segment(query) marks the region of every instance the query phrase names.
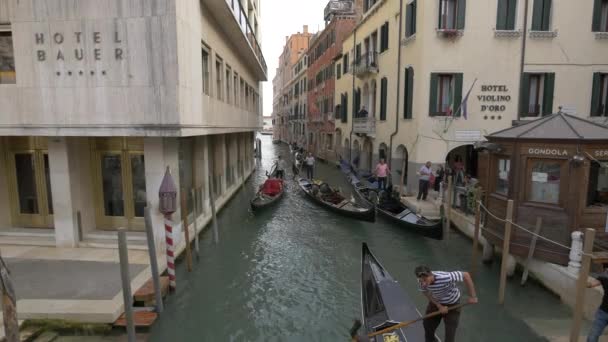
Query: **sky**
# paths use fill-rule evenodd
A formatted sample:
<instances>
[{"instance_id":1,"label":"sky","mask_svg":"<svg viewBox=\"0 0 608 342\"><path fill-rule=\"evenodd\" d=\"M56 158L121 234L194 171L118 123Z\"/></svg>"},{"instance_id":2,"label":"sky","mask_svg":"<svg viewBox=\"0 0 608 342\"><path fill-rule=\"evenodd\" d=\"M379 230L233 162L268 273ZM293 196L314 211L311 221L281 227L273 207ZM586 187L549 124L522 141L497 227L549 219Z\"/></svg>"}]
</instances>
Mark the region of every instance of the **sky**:
<instances>
[{"instance_id":1,"label":"sky","mask_svg":"<svg viewBox=\"0 0 608 342\"><path fill-rule=\"evenodd\" d=\"M303 25L309 25L309 32L316 32L323 29L324 24L323 15L324 9L329 0L260 0L261 13L262 47L263 53L268 69L268 81L263 84L263 116L269 116L272 112L272 101L273 97L272 80L275 75L279 57L283 49L285 42L285 37L303 31Z\"/></svg>"}]
</instances>

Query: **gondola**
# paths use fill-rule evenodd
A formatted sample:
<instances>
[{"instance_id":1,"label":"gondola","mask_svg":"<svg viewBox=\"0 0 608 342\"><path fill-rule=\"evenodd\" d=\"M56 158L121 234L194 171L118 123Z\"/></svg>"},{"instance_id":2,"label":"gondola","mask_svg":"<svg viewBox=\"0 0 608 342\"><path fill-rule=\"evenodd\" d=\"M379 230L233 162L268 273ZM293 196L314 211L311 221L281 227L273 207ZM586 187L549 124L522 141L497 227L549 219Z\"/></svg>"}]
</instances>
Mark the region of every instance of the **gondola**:
<instances>
[{"instance_id":1,"label":"gondola","mask_svg":"<svg viewBox=\"0 0 608 342\"><path fill-rule=\"evenodd\" d=\"M431 220L417 214L410 209L405 205L386 192L383 192L384 196L378 196L379 193L377 189L372 188L364 182L360 181L352 172L349 176L350 182L359 198L372 206L375 204L377 210L380 215L395 223L404 227L413 232L429 238L441 240L443 236L443 227L442 220Z\"/></svg>"},{"instance_id":2,"label":"gondola","mask_svg":"<svg viewBox=\"0 0 608 342\"><path fill-rule=\"evenodd\" d=\"M254 198L250 202L252 210L256 211L264 208L269 207L279 201L283 195L285 191L284 183L282 179L272 178L268 178L264 183L256 194Z\"/></svg>"},{"instance_id":3,"label":"gondola","mask_svg":"<svg viewBox=\"0 0 608 342\"><path fill-rule=\"evenodd\" d=\"M364 207L347 199L338 192L325 183L319 185L304 178L298 178L298 184L305 194L313 201L328 209L329 210L351 218L373 222L375 219L375 211L373 207Z\"/></svg>"},{"instance_id":4,"label":"gondola","mask_svg":"<svg viewBox=\"0 0 608 342\"><path fill-rule=\"evenodd\" d=\"M362 243L362 263L361 276L362 332L366 335L388 328L399 323L418 319L422 317L412 300L375 257L369 249L366 243ZM410 325L370 338L369 342L382 342L386 341L397 342L421 342L425 340L424 329L421 320ZM351 331L351 335L356 335L357 331Z\"/></svg>"}]
</instances>

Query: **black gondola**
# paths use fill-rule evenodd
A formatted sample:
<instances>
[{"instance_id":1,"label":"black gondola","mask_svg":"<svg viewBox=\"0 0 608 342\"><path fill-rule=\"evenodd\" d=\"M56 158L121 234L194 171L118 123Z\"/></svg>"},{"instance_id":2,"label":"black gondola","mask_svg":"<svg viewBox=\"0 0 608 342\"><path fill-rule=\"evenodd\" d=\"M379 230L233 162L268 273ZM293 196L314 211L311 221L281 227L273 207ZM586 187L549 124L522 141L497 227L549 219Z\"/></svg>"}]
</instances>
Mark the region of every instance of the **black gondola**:
<instances>
[{"instance_id":1,"label":"black gondola","mask_svg":"<svg viewBox=\"0 0 608 342\"><path fill-rule=\"evenodd\" d=\"M256 211L270 206L278 202L283 195L285 191L283 180L274 178L268 178L265 182L260 188L255 197L250 202L252 210Z\"/></svg>"},{"instance_id":2,"label":"black gondola","mask_svg":"<svg viewBox=\"0 0 608 342\"><path fill-rule=\"evenodd\" d=\"M362 243L361 297L363 326L366 335L388 328L399 323L418 319L422 316L409 296L378 261L369 249L366 243ZM409 325L371 338L368 341L375 342L387 341L396 342L421 342L425 340L422 320Z\"/></svg>"},{"instance_id":3,"label":"black gondola","mask_svg":"<svg viewBox=\"0 0 608 342\"><path fill-rule=\"evenodd\" d=\"M359 180L356 176L351 173L349 179L358 197L370 205L376 205L376 209L381 215L413 232L429 238L441 240L443 236L443 227L442 220L431 220L417 214L410 209L404 204L390 194L384 192L384 196L378 196L378 190L372 188L363 182Z\"/></svg>"},{"instance_id":4,"label":"black gondola","mask_svg":"<svg viewBox=\"0 0 608 342\"><path fill-rule=\"evenodd\" d=\"M313 183L309 180L304 178L298 178L298 184L305 194L313 201L332 211L348 217L373 222L375 219L375 211L373 207L364 207L356 203L351 202L325 183L318 185Z\"/></svg>"}]
</instances>

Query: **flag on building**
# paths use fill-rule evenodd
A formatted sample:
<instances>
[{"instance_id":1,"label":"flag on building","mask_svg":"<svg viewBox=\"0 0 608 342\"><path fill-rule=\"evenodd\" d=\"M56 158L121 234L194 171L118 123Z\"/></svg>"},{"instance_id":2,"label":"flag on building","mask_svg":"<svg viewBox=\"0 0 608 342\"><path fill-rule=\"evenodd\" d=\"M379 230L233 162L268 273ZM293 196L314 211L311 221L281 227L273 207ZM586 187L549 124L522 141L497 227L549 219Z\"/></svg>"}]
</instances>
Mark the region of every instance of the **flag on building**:
<instances>
[{"instance_id":1,"label":"flag on building","mask_svg":"<svg viewBox=\"0 0 608 342\"><path fill-rule=\"evenodd\" d=\"M462 116L466 121L468 114L468 99L471 92L477 80L476 78L461 103L459 109L462 115Z\"/></svg>"}]
</instances>

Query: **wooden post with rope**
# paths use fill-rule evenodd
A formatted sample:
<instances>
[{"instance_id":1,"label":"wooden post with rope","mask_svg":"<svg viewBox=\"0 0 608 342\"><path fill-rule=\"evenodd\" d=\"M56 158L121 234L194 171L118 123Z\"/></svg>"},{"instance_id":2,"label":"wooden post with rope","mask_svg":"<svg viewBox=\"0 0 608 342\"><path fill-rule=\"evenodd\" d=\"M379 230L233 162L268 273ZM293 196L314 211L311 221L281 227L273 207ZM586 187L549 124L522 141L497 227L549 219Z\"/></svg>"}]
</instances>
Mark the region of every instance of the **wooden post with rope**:
<instances>
[{"instance_id":1,"label":"wooden post with rope","mask_svg":"<svg viewBox=\"0 0 608 342\"><path fill-rule=\"evenodd\" d=\"M527 258L525 262L524 269L522 276L521 285L523 286L526 282L528 277L529 269L529 265L533 257L537 241L541 230L542 224L542 217L537 217L536 226L535 225L534 235L532 236L531 243L529 249Z\"/></svg>"},{"instance_id":2,"label":"wooden post with rope","mask_svg":"<svg viewBox=\"0 0 608 342\"><path fill-rule=\"evenodd\" d=\"M512 226L513 210L513 200L508 200L507 205L507 211L505 221L505 225L503 243L500 277L500 281L498 297L498 304L504 304L505 291L507 274L508 261L510 242L511 230Z\"/></svg>"},{"instance_id":3,"label":"wooden post with rope","mask_svg":"<svg viewBox=\"0 0 608 342\"><path fill-rule=\"evenodd\" d=\"M585 290L586 290L593 248L595 233L594 229L586 228L584 235L584 241L581 268L577 282L576 289L576 299L570 337L570 342L577 342L579 338L583 316L583 309L585 298Z\"/></svg>"},{"instance_id":4,"label":"wooden post with rope","mask_svg":"<svg viewBox=\"0 0 608 342\"><path fill-rule=\"evenodd\" d=\"M190 242L190 238L188 220L187 194L185 189L182 187L181 194L181 214L183 222L183 227L185 235L185 242L186 256L187 268L188 272L192 272L192 258Z\"/></svg>"},{"instance_id":5,"label":"wooden post with rope","mask_svg":"<svg viewBox=\"0 0 608 342\"><path fill-rule=\"evenodd\" d=\"M444 228L444 240L449 241L449 237L451 222L452 201L453 193L453 176L448 176L447 200L446 203L447 203L447 207L445 211L446 217L446 224Z\"/></svg>"},{"instance_id":6,"label":"wooden post with rope","mask_svg":"<svg viewBox=\"0 0 608 342\"><path fill-rule=\"evenodd\" d=\"M471 276L474 278L476 274L478 261L477 262L478 256L478 250L480 230L481 210L481 205L480 198L481 188L478 188L475 192L475 225L473 239L472 262L470 270Z\"/></svg>"},{"instance_id":7,"label":"wooden post with rope","mask_svg":"<svg viewBox=\"0 0 608 342\"><path fill-rule=\"evenodd\" d=\"M9 342L20 342L19 326L17 317L16 298L9 271L2 257L0 255L0 289L2 293L2 303L3 319L6 341Z\"/></svg>"}]
</instances>

